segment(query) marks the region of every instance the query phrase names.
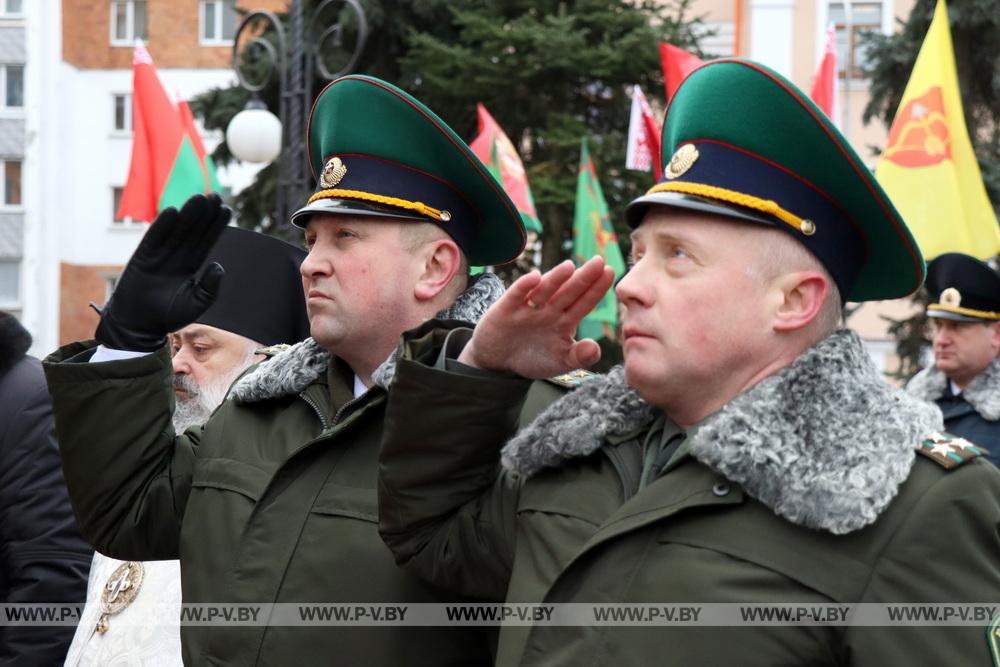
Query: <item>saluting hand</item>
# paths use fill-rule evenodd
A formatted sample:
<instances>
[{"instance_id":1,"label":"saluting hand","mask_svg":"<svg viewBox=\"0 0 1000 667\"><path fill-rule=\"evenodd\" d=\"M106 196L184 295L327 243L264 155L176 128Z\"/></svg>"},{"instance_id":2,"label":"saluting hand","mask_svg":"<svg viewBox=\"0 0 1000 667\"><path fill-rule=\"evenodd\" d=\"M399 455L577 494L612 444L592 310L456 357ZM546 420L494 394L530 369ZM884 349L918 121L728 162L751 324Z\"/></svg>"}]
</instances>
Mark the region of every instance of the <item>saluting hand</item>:
<instances>
[{"instance_id":1,"label":"saluting hand","mask_svg":"<svg viewBox=\"0 0 1000 667\"><path fill-rule=\"evenodd\" d=\"M205 268L200 277L196 274L231 217L231 212L216 194L192 196L180 210L170 207L161 212L149 228L125 268L111 297L104 308L95 337L101 344L114 349L150 352L156 350L164 344L167 334L195 321L215 301L224 272L222 266L215 262Z\"/></svg>"},{"instance_id":2,"label":"saluting hand","mask_svg":"<svg viewBox=\"0 0 1000 667\"><path fill-rule=\"evenodd\" d=\"M575 340L576 330L581 320L598 304L613 282L615 275L612 268L606 266L602 257L594 257L577 270L569 259L543 275L536 270L519 278L486 313L475 329L473 336L457 360L473 367L513 372L523 377L535 379L553 376L596 363L601 357L599 345L592 339Z\"/></svg>"}]
</instances>

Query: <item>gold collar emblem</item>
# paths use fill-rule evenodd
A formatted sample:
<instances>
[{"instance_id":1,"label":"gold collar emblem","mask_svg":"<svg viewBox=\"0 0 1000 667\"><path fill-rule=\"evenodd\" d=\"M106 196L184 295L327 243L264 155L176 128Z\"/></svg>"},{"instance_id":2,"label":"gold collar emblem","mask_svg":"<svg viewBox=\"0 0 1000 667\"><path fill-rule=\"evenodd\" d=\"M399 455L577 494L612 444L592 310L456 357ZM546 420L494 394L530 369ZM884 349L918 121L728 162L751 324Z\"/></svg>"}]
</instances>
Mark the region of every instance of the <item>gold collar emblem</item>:
<instances>
[{"instance_id":1,"label":"gold collar emblem","mask_svg":"<svg viewBox=\"0 0 1000 667\"><path fill-rule=\"evenodd\" d=\"M128 561L116 568L109 578L102 590L100 600L102 615L99 620L96 628L97 632L103 635L108 631L110 617L121 612L135 600L143 581L144 575L144 568L141 562Z\"/></svg>"},{"instance_id":2,"label":"gold collar emblem","mask_svg":"<svg viewBox=\"0 0 1000 667\"><path fill-rule=\"evenodd\" d=\"M340 182L347 172L347 168L339 157L334 157L327 162L320 178L320 186L325 189L334 188Z\"/></svg>"},{"instance_id":3,"label":"gold collar emblem","mask_svg":"<svg viewBox=\"0 0 1000 667\"><path fill-rule=\"evenodd\" d=\"M699 152L693 144L685 144L676 150L665 170L665 175L667 179L675 179L687 172L699 157Z\"/></svg>"},{"instance_id":4,"label":"gold collar emblem","mask_svg":"<svg viewBox=\"0 0 1000 667\"><path fill-rule=\"evenodd\" d=\"M939 299L939 304L952 307L959 307L962 299L960 292L955 287L949 287L942 292Z\"/></svg>"}]
</instances>

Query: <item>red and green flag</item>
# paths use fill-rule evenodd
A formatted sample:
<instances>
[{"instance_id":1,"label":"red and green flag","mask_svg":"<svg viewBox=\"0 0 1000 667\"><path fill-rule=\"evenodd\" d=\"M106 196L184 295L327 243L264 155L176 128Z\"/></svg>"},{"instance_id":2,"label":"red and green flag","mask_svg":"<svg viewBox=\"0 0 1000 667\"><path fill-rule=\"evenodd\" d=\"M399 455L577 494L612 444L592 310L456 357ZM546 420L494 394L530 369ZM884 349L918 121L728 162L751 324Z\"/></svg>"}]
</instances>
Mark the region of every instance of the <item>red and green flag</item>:
<instances>
[{"instance_id":1,"label":"red and green flag","mask_svg":"<svg viewBox=\"0 0 1000 667\"><path fill-rule=\"evenodd\" d=\"M616 280L625 272L625 264L609 214L607 205L600 186L593 161L590 157L586 137L582 140L575 210L573 258L578 267L596 255L603 256L607 264L614 269ZM614 290L609 290L602 300L582 321L578 329L578 337L597 339L604 337L614 338L618 324L618 305Z\"/></svg>"},{"instance_id":2,"label":"red and green flag","mask_svg":"<svg viewBox=\"0 0 1000 667\"><path fill-rule=\"evenodd\" d=\"M190 140L197 156L204 176L206 191L215 192L221 192L222 186L218 181L214 162L206 150L194 121L194 116L187 102L178 95L177 107L186 133Z\"/></svg>"},{"instance_id":3,"label":"red and green flag","mask_svg":"<svg viewBox=\"0 0 1000 667\"><path fill-rule=\"evenodd\" d=\"M482 104L478 102L477 107L479 133L469 145L474 154L479 158L502 186L520 213L526 229L541 233L542 227L537 215L524 166L512 142L492 116Z\"/></svg>"},{"instance_id":4,"label":"red and green flag","mask_svg":"<svg viewBox=\"0 0 1000 667\"><path fill-rule=\"evenodd\" d=\"M142 44L136 44L133 60L133 143L129 173L116 217L152 221L160 211L170 206L180 207L191 195L212 190L217 183L208 171L207 164L200 159L181 113L169 98L158 77L149 52Z\"/></svg>"}]
</instances>

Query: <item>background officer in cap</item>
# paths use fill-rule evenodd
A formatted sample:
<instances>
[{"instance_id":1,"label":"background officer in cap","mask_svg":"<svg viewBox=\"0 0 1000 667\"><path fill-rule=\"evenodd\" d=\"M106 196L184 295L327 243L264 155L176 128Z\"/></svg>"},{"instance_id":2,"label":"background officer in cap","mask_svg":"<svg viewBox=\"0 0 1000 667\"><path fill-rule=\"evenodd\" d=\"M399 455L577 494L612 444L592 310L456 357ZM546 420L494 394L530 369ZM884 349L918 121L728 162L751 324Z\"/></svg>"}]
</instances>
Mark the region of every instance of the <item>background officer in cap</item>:
<instances>
[{"instance_id":1,"label":"background officer in cap","mask_svg":"<svg viewBox=\"0 0 1000 667\"><path fill-rule=\"evenodd\" d=\"M474 322L503 289L493 274L469 282L467 264L500 264L518 256L525 240L517 209L466 145L430 109L394 86L366 76L347 76L330 83L315 101L309 126L310 164L319 187L293 221L303 229L309 251L300 268L312 337L271 358L235 383L229 397L205 425L175 435L169 424L173 396L166 334L198 319L228 279L213 262L198 272L230 214L216 197L195 196L179 211L168 209L153 223L122 276L96 334L102 346L153 353L139 358L89 364L95 342L73 344L48 357L46 371L60 433L64 465L83 532L99 550L118 559L180 558L184 603L286 603L256 625L181 625L184 663L202 665L486 665L492 660L480 627L392 627L359 617L356 624L305 625L295 607L308 602L405 607L411 603L455 600L398 567L377 533L377 453L385 423L386 388L395 368L393 354L401 332L435 316Z\"/></svg>"},{"instance_id":2,"label":"background officer in cap","mask_svg":"<svg viewBox=\"0 0 1000 667\"><path fill-rule=\"evenodd\" d=\"M309 335L309 324L302 298L299 268L306 252L276 238L233 227L225 227L205 263L217 262L226 267L227 279L221 284L217 300L193 323L169 335L175 402L172 423L176 433L205 422L222 402L230 386L242 372L275 349L302 341ZM181 604L180 566L177 560L147 561L121 561L95 552L90 572L86 605L65 661L68 667L81 667L130 663L149 667L182 665L179 625L179 618L157 612L159 606ZM105 349L104 357L115 356Z\"/></svg>"},{"instance_id":3,"label":"background officer in cap","mask_svg":"<svg viewBox=\"0 0 1000 667\"><path fill-rule=\"evenodd\" d=\"M918 373L906 386L909 392L925 400L934 401L942 410L946 430L987 448L994 463L1000 462L1000 364L997 360L1000 349L1000 274L976 258L958 253L949 253L940 256L929 264L926 285L934 301L927 309L933 333L934 365Z\"/></svg>"},{"instance_id":4,"label":"background officer in cap","mask_svg":"<svg viewBox=\"0 0 1000 667\"><path fill-rule=\"evenodd\" d=\"M632 231L632 268L615 288L623 306L624 364L554 403L511 440L527 381L594 361L600 355L594 340L573 340L577 324L609 283L610 270L598 262L521 277L470 332L410 332L390 398L380 472L380 530L399 560L434 583L486 599L541 603L631 603L661 606L727 602L730 616L688 625L601 625L576 615L570 623L501 628L498 665L982 665L990 661L986 622L960 627L864 627L865 620L817 612L817 619L841 624L742 627L738 606L789 602L819 610L833 603L991 602L1000 599L1000 474L975 447L934 434L942 427L939 410L885 383L856 333L838 328L842 300L896 298L920 288L925 267L910 234L873 176L822 112L782 76L747 60L719 60L700 67L678 88L664 120L665 178L625 211ZM419 406L423 420L405 420ZM443 352L452 368L434 362Z\"/></svg>"}]
</instances>

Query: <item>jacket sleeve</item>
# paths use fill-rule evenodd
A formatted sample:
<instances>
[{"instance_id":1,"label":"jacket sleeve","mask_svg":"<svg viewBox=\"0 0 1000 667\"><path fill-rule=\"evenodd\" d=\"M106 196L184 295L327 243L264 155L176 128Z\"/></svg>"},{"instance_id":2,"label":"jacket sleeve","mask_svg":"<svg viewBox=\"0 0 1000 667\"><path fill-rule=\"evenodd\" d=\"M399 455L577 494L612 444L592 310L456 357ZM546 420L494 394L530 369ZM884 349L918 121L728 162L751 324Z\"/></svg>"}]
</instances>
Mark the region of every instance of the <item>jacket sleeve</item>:
<instances>
[{"instance_id":1,"label":"jacket sleeve","mask_svg":"<svg viewBox=\"0 0 1000 667\"><path fill-rule=\"evenodd\" d=\"M166 346L153 354L139 358L87 364L93 348L93 342L72 344L55 352L44 361L44 369L52 397L58 441L70 498L83 534L100 553L123 560L177 559L180 525L190 488L200 431L197 426L176 437L172 427L173 398L171 361Z\"/></svg>"},{"instance_id":2,"label":"jacket sleeve","mask_svg":"<svg viewBox=\"0 0 1000 667\"><path fill-rule=\"evenodd\" d=\"M985 460L978 460L946 473L927 490L885 549L875 568L862 602L912 607L924 603L937 608L937 614L946 613L944 605L961 605L964 609L950 608L952 625L941 622L902 624L883 627L850 627L847 632L848 664L857 667L882 667L889 665L993 665L987 638L990 615L1000 611L1000 513L1000 471ZM963 621L959 613L969 614Z\"/></svg>"},{"instance_id":3,"label":"jacket sleeve","mask_svg":"<svg viewBox=\"0 0 1000 667\"><path fill-rule=\"evenodd\" d=\"M487 600L504 600L514 553L516 508L519 488L517 481L501 471L499 460L500 448L517 427L520 411L531 382L520 378L455 372L433 367L427 363L440 347L442 331L430 331L426 325L404 338L402 355L389 394L379 469L380 533L398 561L429 582L461 594Z\"/></svg>"},{"instance_id":4,"label":"jacket sleeve","mask_svg":"<svg viewBox=\"0 0 1000 667\"><path fill-rule=\"evenodd\" d=\"M0 393L0 502L0 578L3 582L2 602L6 604L44 603L80 604L84 602L92 549L83 541L75 522L64 482L54 435L51 405L40 365L36 359L26 358L9 373L15 375ZM61 665L74 630L73 626L9 626L0 628L0 666Z\"/></svg>"}]
</instances>

